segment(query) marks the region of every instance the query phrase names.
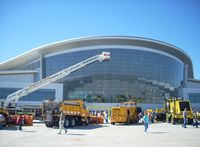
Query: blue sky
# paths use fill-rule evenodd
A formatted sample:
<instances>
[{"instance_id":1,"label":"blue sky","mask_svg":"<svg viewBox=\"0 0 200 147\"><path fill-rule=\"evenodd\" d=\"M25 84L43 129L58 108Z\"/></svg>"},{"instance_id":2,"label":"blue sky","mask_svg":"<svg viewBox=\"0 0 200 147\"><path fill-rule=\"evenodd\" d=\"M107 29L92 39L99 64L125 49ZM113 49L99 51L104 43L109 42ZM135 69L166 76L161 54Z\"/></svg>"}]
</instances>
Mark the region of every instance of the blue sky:
<instances>
[{"instance_id":1,"label":"blue sky","mask_svg":"<svg viewBox=\"0 0 200 147\"><path fill-rule=\"evenodd\" d=\"M57 41L74 38L86 36L111 35L123 35L145 37L160 40L174 45L185 51L192 59L194 68L195 78L200 79L200 60L199 56L200 40L200 0L0 0L0 63L39 46Z\"/></svg>"}]
</instances>

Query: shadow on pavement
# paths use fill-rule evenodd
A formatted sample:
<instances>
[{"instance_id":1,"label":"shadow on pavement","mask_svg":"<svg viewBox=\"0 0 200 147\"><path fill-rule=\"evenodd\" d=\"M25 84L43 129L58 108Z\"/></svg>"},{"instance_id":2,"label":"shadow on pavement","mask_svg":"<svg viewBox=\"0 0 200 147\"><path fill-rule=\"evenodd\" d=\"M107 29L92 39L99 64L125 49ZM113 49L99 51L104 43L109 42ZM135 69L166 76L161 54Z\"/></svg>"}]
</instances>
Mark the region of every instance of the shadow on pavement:
<instances>
[{"instance_id":1,"label":"shadow on pavement","mask_svg":"<svg viewBox=\"0 0 200 147\"><path fill-rule=\"evenodd\" d=\"M18 130L18 126L8 126L6 127L5 127L1 130L14 131Z\"/></svg>"},{"instance_id":2,"label":"shadow on pavement","mask_svg":"<svg viewBox=\"0 0 200 147\"><path fill-rule=\"evenodd\" d=\"M129 124L121 123L117 123L114 125L112 126L134 126L132 127L137 126L143 126L143 124L142 123L134 124Z\"/></svg>"},{"instance_id":3,"label":"shadow on pavement","mask_svg":"<svg viewBox=\"0 0 200 147\"><path fill-rule=\"evenodd\" d=\"M81 126L76 126L72 128L66 128L69 129L81 129L85 130L96 129L104 127L108 127L106 126L104 126L102 125L97 124L95 125Z\"/></svg>"},{"instance_id":4,"label":"shadow on pavement","mask_svg":"<svg viewBox=\"0 0 200 147\"><path fill-rule=\"evenodd\" d=\"M87 134L82 134L72 133L74 134L70 133L65 134L68 135L72 135L81 136L85 136Z\"/></svg>"},{"instance_id":5,"label":"shadow on pavement","mask_svg":"<svg viewBox=\"0 0 200 147\"><path fill-rule=\"evenodd\" d=\"M37 132L35 131L23 131L22 129L22 132Z\"/></svg>"},{"instance_id":6,"label":"shadow on pavement","mask_svg":"<svg viewBox=\"0 0 200 147\"><path fill-rule=\"evenodd\" d=\"M165 134L169 132L167 132L148 132L148 134Z\"/></svg>"}]
</instances>

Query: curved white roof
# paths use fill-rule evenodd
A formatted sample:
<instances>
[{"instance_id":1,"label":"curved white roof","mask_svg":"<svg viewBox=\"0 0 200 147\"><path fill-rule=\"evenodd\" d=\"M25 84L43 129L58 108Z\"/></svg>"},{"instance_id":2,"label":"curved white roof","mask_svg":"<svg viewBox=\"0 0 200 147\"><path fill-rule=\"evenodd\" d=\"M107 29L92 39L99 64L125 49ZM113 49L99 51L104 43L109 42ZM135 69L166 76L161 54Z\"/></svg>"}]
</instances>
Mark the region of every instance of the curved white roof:
<instances>
[{"instance_id":1,"label":"curved white roof","mask_svg":"<svg viewBox=\"0 0 200 147\"><path fill-rule=\"evenodd\" d=\"M90 46L111 45L118 45L137 46L151 48L157 50L167 53L181 60L183 63L188 65L188 77L193 78L193 69L192 62L189 56L182 50L170 44L156 40L145 38L138 37L124 36L98 36L96 37L88 37L73 39L60 41L35 48L16 57L4 62L0 63L0 70L12 70L19 66L21 66L31 62L40 58L41 55L45 55L69 49L84 47Z\"/></svg>"}]
</instances>

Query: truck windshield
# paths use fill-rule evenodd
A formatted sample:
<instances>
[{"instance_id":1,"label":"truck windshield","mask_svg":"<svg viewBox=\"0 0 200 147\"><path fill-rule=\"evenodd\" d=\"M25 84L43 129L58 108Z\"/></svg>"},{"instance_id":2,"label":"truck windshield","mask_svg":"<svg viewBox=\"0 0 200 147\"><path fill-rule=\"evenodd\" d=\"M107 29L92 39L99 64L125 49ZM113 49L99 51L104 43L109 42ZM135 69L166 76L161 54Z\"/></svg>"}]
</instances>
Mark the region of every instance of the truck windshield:
<instances>
[{"instance_id":1,"label":"truck windshield","mask_svg":"<svg viewBox=\"0 0 200 147\"><path fill-rule=\"evenodd\" d=\"M187 111L190 111L190 106L189 102L179 102L180 106L180 110L183 111L184 111L184 110L186 107Z\"/></svg>"}]
</instances>

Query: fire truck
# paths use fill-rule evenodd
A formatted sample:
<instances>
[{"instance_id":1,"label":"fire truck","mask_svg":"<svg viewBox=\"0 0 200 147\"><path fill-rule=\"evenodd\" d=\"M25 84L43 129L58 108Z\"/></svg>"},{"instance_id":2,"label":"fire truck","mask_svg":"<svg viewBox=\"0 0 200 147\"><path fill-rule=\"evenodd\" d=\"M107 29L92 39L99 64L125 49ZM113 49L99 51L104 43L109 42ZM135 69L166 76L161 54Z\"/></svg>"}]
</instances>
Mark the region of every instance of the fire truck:
<instances>
[{"instance_id":1,"label":"fire truck","mask_svg":"<svg viewBox=\"0 0 200 147\"><path fill-rule=\"evenodd\" d=\"M111 118L111 124L120 123L124 123L129 124L134 123L138 123L139 119L138 115L141 111L141 108L139 107L137 107L136 102L132 101L130 101L123 103L121 106L113 107L112 106L111 115L112 113Z\"/></svg>"},{"instance_id":2,"label":"fire truck","mask_svg":"<svg viewBox=\"0 0 200 147\"><path fill-rule=\"evenodd\" d=\"M65 128L77 126L76 125L86 124L87 126L89 123L90 117L89 112L87 109L83 100L66 100L62 102L52 101L53 100L48 100L43 102L43 112L45 125L48 127L59 126L59 122L61 113L62 111L65 121L64 119L64 124L63 124Z\"/></svg>"},{"instance_id":3,"label":"fire truck","mask_svg":"<svg viewBox=\"0 0 200 147\"><path fill-rule=\"evenodd\" d=\"M15 106L20 98L29 94L45 86L62 78L67 76L72 73L84 67L97 61L103 62L104 61L110 61L110 52L102 52L102 53L91 57L76 64L60 71L43 79L36 82L11 94L7 96L7 97L4 102L1 103L2 107L1 111L0 111L3 115L7 115L6 111L8 106ZM5 123L7 123L8 120L7 119ZM6 116L5 116L5 118L9 118Z\"/></svg>"},{"instance_id":4,"label":"fire truck","mask_svg":"<svg viewBox=\"0 0 200 147\"><path fill-rule=\"evenodd\" d=\"M180 98L173 97L169 98L166 98L164 102L165 109L166 113L166 121L170 123L171 122L172 124L181 123L183 122L183 112L186 107L187 111L187 115L188 123L191 124L193 123L193 114L191 105L189 100L183 100L183 98Z\"/></svg>"}]
</instances>

